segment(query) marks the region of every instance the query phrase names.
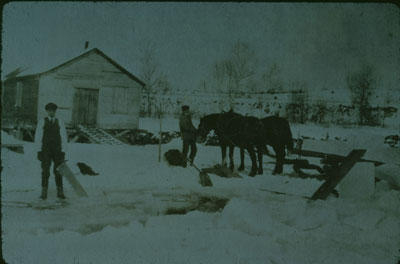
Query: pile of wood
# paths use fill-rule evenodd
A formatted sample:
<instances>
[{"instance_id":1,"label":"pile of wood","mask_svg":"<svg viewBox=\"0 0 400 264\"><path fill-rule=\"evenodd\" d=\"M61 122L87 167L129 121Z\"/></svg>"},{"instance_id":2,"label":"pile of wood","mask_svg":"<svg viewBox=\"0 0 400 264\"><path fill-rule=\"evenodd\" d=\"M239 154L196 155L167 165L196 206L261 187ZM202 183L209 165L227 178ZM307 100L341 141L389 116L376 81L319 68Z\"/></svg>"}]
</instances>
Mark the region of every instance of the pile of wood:
<instances>
[{"instance_id":1,"label":"pile of wood","mask_svg":"<svg viewBox=\"0 0 400 264\"><path fill-rule=\"evenodd\" d=\"M390 135L385 137L384 143L389 145L391 147L395 147L399 148L400 146L400 136L398 135Z\"/></svg>"},{"instance_id":2,"label":"pile of wood","mask_svg":"<svg viewBox=\"0 0 400 264\"><path fill-rule=\"evenodd\" d=\"M146 145L159 144L159 137L150 132L146 130L134 130L130 137L126 138L126 139L130 144L135 145ZM179 132L162 132L161 137L161 143L164 144L169 143L172 139L181 137Z\"/></svg>"}]
</instances>

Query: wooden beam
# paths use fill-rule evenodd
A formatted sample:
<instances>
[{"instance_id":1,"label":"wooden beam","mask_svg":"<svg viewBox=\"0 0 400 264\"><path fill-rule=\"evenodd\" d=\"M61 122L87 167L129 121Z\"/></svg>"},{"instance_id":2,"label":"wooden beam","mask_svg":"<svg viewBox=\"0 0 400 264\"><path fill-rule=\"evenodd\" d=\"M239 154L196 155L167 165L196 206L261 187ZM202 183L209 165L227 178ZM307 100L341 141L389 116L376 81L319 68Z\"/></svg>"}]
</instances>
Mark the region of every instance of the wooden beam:
<instances>
[{"instance_id":1,"label":"wooden beam","mask_svg":"<svg viewBox=\"0 0 400 264\"><path fill-rule=\"evenodd\" d=\"M24 149L22 144L1 144L2 149L3 147L15 152L22 154L24 153Z\"/></svg>"},{"instance_id":2,"label":"wooden beam","mask_svg":"<svg viewBox=\"0 0 400 264\"><path fill-rule=\"evenodd\" d=\"M115 137L119 137L123 136L128 133L132 131L130 130L125 130L115 135Z\"/></svg>"},{"instance_id":3,"label":"wooden beam","mask_svg":"<svg viewBox=\"0 0 400 264\"><path fill-rule=\"evenodd\" d=\"M75 137L70 140L71 143L75 143L80 137L80 136L78 133Z\"/></svg>"},{"instance_id":4,"label":"wooden beam","mask_svg":"<svg viewBox=\"0 0 400 264\"><path fill-rule=\"evenodd\" d=\"M88 197L88 194L79 182L75 176L75 175L65 161L60 166L55 169L64 177L68 180L72 187L75 192L81 197Z\"/></svg>"},{"instance_id":5,"label":"wooden beam","mask_svg":"<svg viewBox=\"0 0 400 264\"><path fill-rule=\"evenodd\" d=\"M97 144L97 142L95 141L89 136L83 133L80 133L79 136L82 136L89 140L92 144L93 143Z\"/></svg>"},{"instance_id":6,"label":"wooden beam","mask_svg":"<svg viewBox=\"0 0 400 264\"><path fill-rule=\"evenodd\" d=\"M12 147L23 147L23 145L21 144L1 144L1 147L7 147L5 148Z\"/></svg>"},{"instance_id":7,"label":"wooden beam","mask_svg":"<svg viewBox=\"0 0 400 264\"><path fill-rule=\"evenodd\" d=\"M30 138L34 141L34 137L30 130L28 129L26 129L27 132Z\"/></svg>"},{"instance_id":8,"label":"wooden beam","mask_svg":"<svg viewBox=\"0 0 400 264\"><path fill-rule=\"evenodd\" d=\"M341 161L347 158L344 156L339 155L335 154L329 154L321 152L315 151L305 150L293 149L292 153L295 154L299 154L303 156L313 157L326 159L327 158L333 160ZM374 163L375 166L383 165L385 163L378 161L370 160L360 159L360 162L370 162ZM275 157L275 155L269 154L270 155L266 154L271 157Z\"/></svg>"},{"instance_id":9,"label":"wooden beam","mask_svg":"<svg viewBox=\"0 0 400 264\"><path fill-rule=\"evenodd\" d=\"M334 169L326 175L327 179L313 195L310 200L326 199L328 196L335 188L351 169L360 159L364 155L366 151L365 149L355 149L357 150L352 150L350 154L344 159L341 165Z\"/></svg>"}]
</instances>

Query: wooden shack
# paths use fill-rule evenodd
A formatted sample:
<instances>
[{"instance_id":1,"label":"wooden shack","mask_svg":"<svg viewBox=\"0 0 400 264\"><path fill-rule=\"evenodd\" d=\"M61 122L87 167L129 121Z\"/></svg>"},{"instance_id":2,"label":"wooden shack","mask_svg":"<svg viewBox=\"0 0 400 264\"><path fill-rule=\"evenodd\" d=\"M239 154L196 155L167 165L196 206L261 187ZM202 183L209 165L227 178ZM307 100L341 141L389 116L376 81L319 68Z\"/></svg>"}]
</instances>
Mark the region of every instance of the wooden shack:
<instances>
[{"instance_id":1,"label":"wooden shack","mask_svg":"<svg viewBox=\"0 0 400 264\"><path fill-rule=\"evenodd\" d=\"M85 53L47 71L40 73L9 77L3 83L2 100L3 104L2 111L3 124L19 120L20 122L36 124L39 119L46 116L45 105L50 102L56 103L59 107L57 114L69 127L80 125L92 126L104 129L134 129L138 128L141 92L145 84L140 80L98 49L95 48Z\"/></svg>"}]
</instances>

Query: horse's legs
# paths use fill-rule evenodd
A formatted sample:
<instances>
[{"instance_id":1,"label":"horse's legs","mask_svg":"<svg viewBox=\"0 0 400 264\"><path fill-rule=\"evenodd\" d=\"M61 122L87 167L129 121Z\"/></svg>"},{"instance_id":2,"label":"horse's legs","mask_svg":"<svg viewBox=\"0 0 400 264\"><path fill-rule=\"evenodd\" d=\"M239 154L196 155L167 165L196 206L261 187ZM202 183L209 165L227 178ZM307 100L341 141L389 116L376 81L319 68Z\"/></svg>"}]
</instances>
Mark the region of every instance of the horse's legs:
<instances>
[{"instance_id":1,"label":"horse's legs","mask_svg":"<svg viewBox=\"0 0 400 264\"><path fill-rule=\"evenodd\" d=\"M251 171L249 175L250 176L254 177L256 175L257 169L257 164L256 155L253 147L248 147L247 149L250 155L251 160L252 162L252 166Z\"/></svg>"},{"instance_id":2,"label":"horse's legs","mask_svg":"<svg viewBox=\"0 0 400 264\"><path fill-rule=\"evenodd\" d=\"M276 164L274 169L273 174L278 174L282 173L283 169L284 160L285 156L285 150L284 146L277 146L273 148L276 154Z\"/></svg>"},{"instance_id":3,"label":"horse's legs","mask_svg":"<svg viewBox=\"0 0 400 264\"><path fill-rule=\"evenodd\" d=\"M244 149L242 148L240 148L240 155L241 163L239 168L238 169L239 171L243 171L244 169Z\"/></svg>"},{"instance_id":4,"label":"horse's legs","mask_svg":"<svg viewBox=\"0 0 400 264\"><path fill-rule=\"evenodd\" d=\"M257 147L258 155L258 162L259 160L258 172L256 172L260 175L263 174L263 156L264 146L259 146Z\"/></svg>"},{"instance_id":5,"label":"horse's legs","mask_svg":"<svg viewBox=\"0 0 400 264\"><path fill-rule=\"evenodd\" d=\"M222 166L225 166L226 168L226 150L227 146L224 144L221 145L222 162Z\"/></svg>"},{"instance_id":6,"label":"horse's legs","mask_svg":"<svg viewBox=\"0 0 400 264\"><path fill-rule=\"evenodd\" d=\"M234 145L230 144L232 145L229 145L229 152L230 164L230 168L233 172L234 166L233 156L234 150Z\"/></svg>"}]
</instances>

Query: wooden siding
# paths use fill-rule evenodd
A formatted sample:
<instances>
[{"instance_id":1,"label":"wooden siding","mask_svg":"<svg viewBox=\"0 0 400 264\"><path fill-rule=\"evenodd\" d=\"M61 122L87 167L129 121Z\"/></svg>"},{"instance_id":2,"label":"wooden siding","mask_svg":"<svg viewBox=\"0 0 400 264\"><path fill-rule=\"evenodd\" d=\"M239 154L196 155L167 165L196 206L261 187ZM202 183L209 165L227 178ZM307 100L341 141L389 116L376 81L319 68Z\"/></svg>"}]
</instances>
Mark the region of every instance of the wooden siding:
<instances>
[{"instance_id":1,"label":"wooden siding","mask_svg":"<svg viewBox=\"0 0 400 264\"><path fill-rule=\"evenodd\" d=\"M38 82L35 78L31 77L32 78L21 78L8 80L4 82L4 91L3 98L2 113L4 118L11 118L13 119L18 118L23 119L29 121L35 122L37 117L38 88ZM17 103L17 90L19 90L20 97Z\"/></svg>"},{"instance_id":2,"label":"wooden siding","mask_svg":"<svg viewBox=\"0 0 400 264\"><path fill-rule=\"evenodd\" d=\"M97 126L104 128L125 128L133 129L138 127L141 92L142 86L111 64L103 57L97 53L93 53L70 65L64 67L54 72L43 74L40 79L39 100L39 118L46 115L44 107L50 100L60 106L57 115L67 124L73 124L73 112L75 92L77 88L86 89L94 89L98 90L98 95ZM126 113L121 113L121 111L113 111L117 106L113 106L115 89L127 89L126 104L128 109Z\"/></svg>"},{"instance_id":3,"label":"wooden siding","mask_svg":"<svg viewBox=\"0 0 400 264\"><path fill-rule=\"evenodd\" d=\"M93 125L97 125L98 103L98 90L93 89L75 88L74 100L72 114L73 118L72 123L75 124Z\"/></svg>"}]
</instances>

